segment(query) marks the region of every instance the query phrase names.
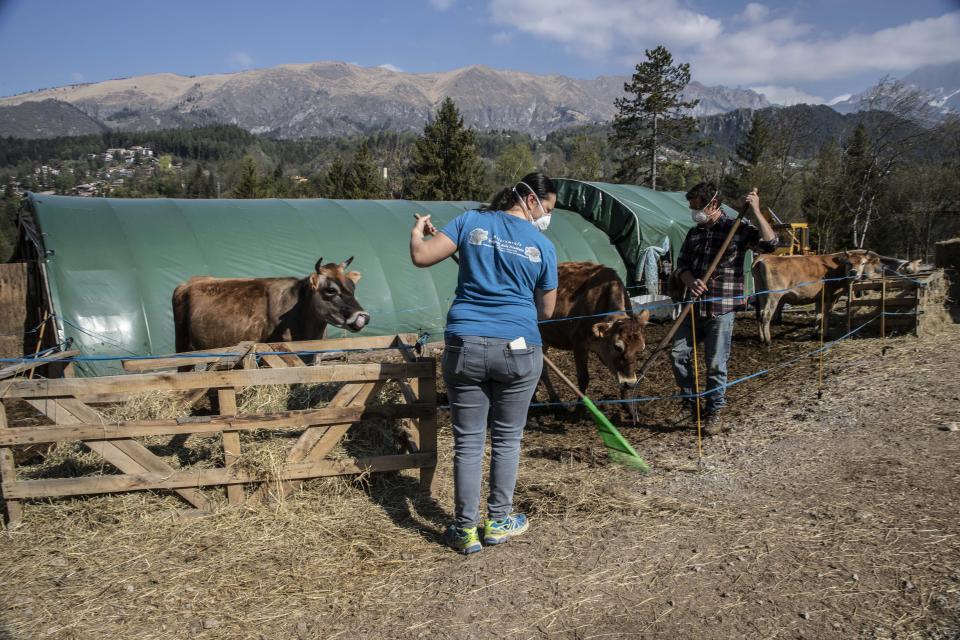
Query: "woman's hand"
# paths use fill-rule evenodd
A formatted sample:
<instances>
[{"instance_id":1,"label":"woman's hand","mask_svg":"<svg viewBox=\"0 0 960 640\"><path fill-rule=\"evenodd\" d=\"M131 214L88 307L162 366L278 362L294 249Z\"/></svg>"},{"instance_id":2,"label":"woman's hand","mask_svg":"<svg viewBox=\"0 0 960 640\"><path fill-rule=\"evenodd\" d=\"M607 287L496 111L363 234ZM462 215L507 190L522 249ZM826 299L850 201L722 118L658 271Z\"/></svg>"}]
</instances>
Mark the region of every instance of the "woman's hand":
<instances>
[{"instance_id":1,"label":"woman's hand","mask_svg":"<svg viewBox=\"0 0 960 640\"><path fill-rule=\"evenodd\" d=\"M429 267L456 253L457 246L450 238L443 234L438 234L436 227L431 223L429 215L423 216L415 214L416 220L411 232L410 245L410 254L413 264L418 267ZM434 237L429 239L425 237L429 235Z\"/></svg>"}]
</instances>

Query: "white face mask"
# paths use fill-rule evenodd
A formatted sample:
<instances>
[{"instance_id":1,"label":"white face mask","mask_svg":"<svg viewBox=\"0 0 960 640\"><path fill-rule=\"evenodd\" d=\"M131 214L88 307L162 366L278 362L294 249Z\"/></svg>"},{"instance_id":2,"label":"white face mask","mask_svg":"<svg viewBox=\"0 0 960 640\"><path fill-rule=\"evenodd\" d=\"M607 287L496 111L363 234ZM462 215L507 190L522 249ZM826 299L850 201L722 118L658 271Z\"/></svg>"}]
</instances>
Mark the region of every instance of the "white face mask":
<instances>
[{"instance_id":1,"label":"white face mask","mask_svg":"<svg viewBox=\"0 0 960 640\"><path fill-rule=\"evenodd\" d=\"M691 219L692 219L694 223L699 225L708 223L712 215L706 212L706 208L709 207L718 194L716 190L704 209L696 209L690 208Z\"/></svg>"},{"instance_id":2,"label":"white face mask","mask_svg":"<svg viewBox=\"0 0 960 640\"><path fill-rule=\"evenodd\" d=\"M530 216L530 221L539 231L544 232L546 231L550 224L551 218L551 214L546 212L539 197L537 195L535 191L528 185L522 181L518 183L524 185L535 198L537 200L538 206L543 214L540 218L534 219ZM525 211L529 212L523 197L520 197L520 201ZM514 191L519 197L520 195L514 187Z\"/></svg>"}]
</instances>

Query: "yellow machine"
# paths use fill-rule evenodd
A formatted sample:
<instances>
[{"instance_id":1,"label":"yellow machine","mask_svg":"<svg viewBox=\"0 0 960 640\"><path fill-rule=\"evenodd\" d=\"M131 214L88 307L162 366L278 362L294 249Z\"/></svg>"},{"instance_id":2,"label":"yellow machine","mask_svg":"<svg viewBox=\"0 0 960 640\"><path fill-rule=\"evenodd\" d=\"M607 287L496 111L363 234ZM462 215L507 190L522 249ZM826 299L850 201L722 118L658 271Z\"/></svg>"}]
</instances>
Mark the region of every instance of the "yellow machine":
<instances>
[{"instance_id":1,"label":"yellow machine","mask_svg":"<svg viewBox=\"0 0 960 640\"><path fill-rule=\"evenodd\" d=\"M816 253L809 247L809 229L807 223L782 223L771 225L779 237L779 245L775 251L775 255L808 255Z\"/></svg>"}]
</instances>

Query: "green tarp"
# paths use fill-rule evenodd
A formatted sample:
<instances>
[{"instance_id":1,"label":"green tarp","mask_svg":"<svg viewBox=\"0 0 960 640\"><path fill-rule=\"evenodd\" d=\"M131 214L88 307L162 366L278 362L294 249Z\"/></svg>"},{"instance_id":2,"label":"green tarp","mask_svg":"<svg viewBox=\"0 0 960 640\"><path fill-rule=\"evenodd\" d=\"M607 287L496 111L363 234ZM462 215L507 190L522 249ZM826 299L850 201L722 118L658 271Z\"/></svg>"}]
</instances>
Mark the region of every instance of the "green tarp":
<instances>
[{"instance_id":1,"label":"green tarp","mask_svg":"<svg viewBox=\"0 0 960 640\"><path fill-rule=\"evenodd\" d=\"M557 182L558 195L557 202L558 208L577 212L608 235L624 263L628 275L627 284L634 289L642 280L645 258L648 250L655 252L668 239L671 261L675 264L678 252L689 229L694 227L684 192L659 192L640 186L578 181L560 178ZM749 269L753 255L746 256L745 273L747 280L747 291L752 291L752 280ZM737 213L731 208L724 206L727 215L735 217Z\"/></svg>"},{"instance_id":2,"label":"green tarp","mask_svg":"<svg viewBox=\"0 0 960 640\"><path fill-rule=\"evenodd\" d=\"M164 354L175 351L171 296L176 285L195 275L226 277L306 276L320 257L332 263L356 256L352 268L363 273L356 295L373 317L363 335L426 331L439 340L456 283L457 267L451 260L428 269L413 268L408 255L408 237L416 213L429 213L438 228L464 211L479 206L474 202L450 202L295 200L197 200L85 198L31 194L29 203L43 240L52 306L63 338L71 337L84 355L131 355ZM588 260L607 264L626 276L622 260L604 233L573 212L557 211L547 234L557 247L559 260ZM84 374L108 374L120 369L116 362L83 363ZM327 336L348 335L343 330L331 328Z\"/></svg>"}]
</instances>

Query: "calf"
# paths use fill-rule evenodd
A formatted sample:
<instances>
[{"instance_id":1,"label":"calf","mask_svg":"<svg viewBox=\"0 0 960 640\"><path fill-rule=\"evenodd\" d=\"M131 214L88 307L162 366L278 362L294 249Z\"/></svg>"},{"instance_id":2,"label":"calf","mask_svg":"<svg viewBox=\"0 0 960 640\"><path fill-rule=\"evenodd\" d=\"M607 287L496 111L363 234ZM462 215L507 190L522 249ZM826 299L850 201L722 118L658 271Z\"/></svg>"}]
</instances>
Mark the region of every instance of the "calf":
<instances>
[{"instance_id":1,"label":"calf","mask_svg":"<svg viewBox=\"0 0 960 640\"><path fill-rule=\"evenodd\" d=\"M574 352L578 387L585 393L589 384L588 359L591 352L596 354L604 365L616 376L622 390L632 387L637 382L636 359L645 347L644 329L650 314L646 311L637 316L630 311L631 305L625 286L614 270L599 264L587 262L567 262L558 264L558 281L557 299L553 319L539 325L545 354L550 347ZM545 367L541 377L552 401L557 401L558 397Z\"/></svg>"},{"instance_id":2,"label":"calf","mask_svg":"<svg viewBox=\"0 0 960 640\"><path fill-rule=\"evenodd\" d=\"M770 344L772 340L770 329L771 320L785 302L793 305L815 303L818 314L829 313L845 289L849 278L857 279L878 276L882 268L880 257L875 253L863 250L853 250L824 255L786 256L762 255L755 260L753 266L754 285L758 293L755 298L756 315L761 343ZM820 309L821 297L825 299L826 309Z\"/></svg>"}]
</instances>

